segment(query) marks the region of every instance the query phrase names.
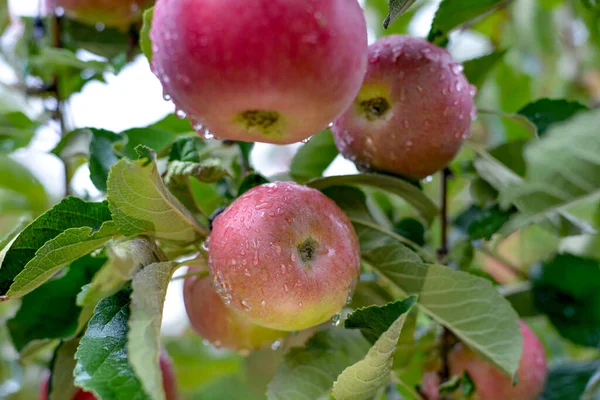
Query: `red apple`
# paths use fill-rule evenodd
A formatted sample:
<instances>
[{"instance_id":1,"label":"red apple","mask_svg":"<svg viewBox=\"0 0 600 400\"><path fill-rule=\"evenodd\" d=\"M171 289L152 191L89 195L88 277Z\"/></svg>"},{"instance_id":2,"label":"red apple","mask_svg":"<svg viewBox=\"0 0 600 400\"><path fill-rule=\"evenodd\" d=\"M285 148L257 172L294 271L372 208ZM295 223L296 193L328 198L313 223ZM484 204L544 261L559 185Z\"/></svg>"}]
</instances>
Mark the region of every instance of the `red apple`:
<instances>
[{"instance_id":1,"label":"red apple","mask_svg":"<svg viewBox=\"0 0 600 400\"><path fill-rule=\"evenodd\" d=\"M209 266L214 286L228 306L260 325L279 330L290 331L305 329L326 321L341 310L351 295L360 275L360 257L357 237L349 220L343 212L333 201L317 190L289 182L276 182L255 187L237 199L221 214L215 218L209 241Z\"/></svg>"},{"instance_id":2,"label":"red apple","mask_svg":"<svg viewBox=\"0 0 600 400\"><path fill-rule=\"evenodd\" d=\"M367 34L364 16L357 0L231 0L209 1L187 0L159 0L155 7L152 29L150 33L153 45L152 69L162 83L165 93L172 98L178 109L184 112L199 131L210 132L223 139L284 144L301 141L325 128L344 112L358 92L366 69L367 49Z\"/></svg>"},{"instance_id":3,"label":"red apple","mask_svg":"<svg viewBox=\"0 0 600 400\"><path fill-rule=\"evenodd\" d=\"M421 179L444 168L458 152L464 140L469 136L471 120L475 113L473 98L476 89L468 83L462 71L462 66L454 62L447 51L421 39L394 35L379 39L369 47L369 59L368 68L363 85L354 102L343 116L338 119L332 129L338 148L343 155L354 162L360 170L378 170L405 176L414 179Z\"/></svg>"},{"instance_id":4,"label":"red apple","mask_svg":"<svg viewBox=\"0 0 600 400\"><path fill-rule=\"evenodd\" d=\"M61 8L67 16L79 21L90 24L102 23L106 26L112 27L125 28L130 24L139 21L145 8L152 6L155 0L45 0L47 10L50 11L56 8Z\"/></svg>"},{"instance_id":5,"label":"red apple","mask_svg":"<svg viewBox=\"0 0 600 400\"><path fill-rule=\"evenodd\" d=\"M520 326L523 337L523 351L517 372L518 384L514 386L511 378L487 361L481 358L468 348L460 344L455 349L450 356L449 362L452 374L461 376L465 370L469 373L476 387L476 394L483 400L536 400L543 391L547 374L547 367L544 349L542 344L531 329L523 322L519 321Z\"/></svg>"},{"instance_id":6,"label":"red apple","mask_svg":"<svg viewBox=\"0 0 600 400\"><path fill-rule=\"evenodd\" d=\"M162 372L163 380L163 384L166 396L166 400L178 400L176 381L171 360L166 352L162 351L160 355L159 362ZM78 389L72 400L98 400L94 394ZM48 374L44 379L41 386L40 399L43 400L48 400L48 389L50 374Z\"/></svg>"},{"instance_id":7,"label":"red apple","mask_svg":"<svg viewBox=\"0 0 600 400\"><path fill-rule=\"evenodd\" d=\"M245 351L255 350L271 344L284 337L287 333L266 328L252 323L243 316L238 314L226 307L222 300L212 287L210 278L199 278L195 276L190 276L185 279L184 288L184 298L186 310L192 326L198 334L218 347L224 347L232 350ZM189 268L188 273L195 271L197 269Z\"/></svg>"}]
</instances>

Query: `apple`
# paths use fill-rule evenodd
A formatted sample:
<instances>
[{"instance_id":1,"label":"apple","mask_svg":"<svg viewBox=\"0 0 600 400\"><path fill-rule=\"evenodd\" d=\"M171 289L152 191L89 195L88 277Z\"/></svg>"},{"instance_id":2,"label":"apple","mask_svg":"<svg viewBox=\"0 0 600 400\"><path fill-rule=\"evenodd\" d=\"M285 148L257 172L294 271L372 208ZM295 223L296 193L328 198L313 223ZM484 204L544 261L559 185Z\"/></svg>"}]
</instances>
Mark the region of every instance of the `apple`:
<instances>
[{"instance_id":1,"label":"apple","mask_svg":"<svg viewBox=\"0 0 600 400\"><path fill-rule=\"evenodd\" d=\"M276 182L255 187L238 198L222 213L214 219L212 231L208 241L209 267L215 289L228 306L257 324L277 330L290 331L300 330L320 324L340 312L351 296L360 275L360 256L357 236L350 222L344 213L333 201L317 190L289 182Z\"/></svg>"},{"instance_id":2,"label":"apple","mask_svg":"<svg viewBox=\"0 0 600 400\"><path fill-rule=\"evenodd\" d=\"M185 278L184 287L184 301L188 317L193 328L197 333L217 347L222 347L243 352L255 350L272 344L287 335L287 333L270 329L254 324L244 317L227 308L223 301L211 286L211 281L209 277L201 278L191 275ZM189 268L188 274L198 270L197 268Z\"/></svg>"},{"instance_id":3,"label":"apple","mask_svg":"<svg viewBox=\"0 0 600 400\"><path fill-rule=\"evenodd\" d=\"M155 0L46 0L46 8L49 12L57 8L61 8L66 15L81 22L94 25L100 23L110 27L124 28L133 23L140 21L145 8L152 6Z\"/></svg>"},{"instance_id":4,"label":"apple","mask_svg":"<svg viewBox=\"0 0 600 400\"><path fill-rule=\"evenodd\" d=\"M347 109L358 92L366 69L367 53L367 34L364 13L356 0L234 0L209 1L187 0L161 0L156 5L150 34L153 45L152 69L163 85L164 93L173 100L181 116L184 112L199 132L211 133L223 139L281 144L288 144L303 140L325 128Z\"/></svg>"},{"instance_id":5,"label":"apple","mask_svg":"<svg viewBox=\"0 0 600 400\"><path fill-rule=\"evenodd\" d=\"M163 350L160 355L159 364L162 372L163 382L163 386L165 390L166 400L178 400L176 380L174 374L172 362L167 353ZM95 400L98 398L93 394L78 388L72 400ZM44 379L41 386L40 399L43 400L48 400L48 389L50 374L48 374Z\"/></svg>"},{"instance_id":6,"label":"apple","mask_svg":"<svg viewBox=\"0 0 600 400\"><path fill-rule=\"evenodd\" d=\"M543 346L532 330L523 322L519 321L521 332L523 336L523 351L517 372L518 384L513 386L513 379L460 343L450 355L449 362L450 368L453 375L462 375L463 371L467 371L471 377L476 387L476 395L483 400L535 400L542 393L547 375L547 364Z\"/></svg>"},{"instance_id":7,"label":"apple","mask_svg":"<svg viewBox=\"0 0 600 400\"><path fill-rule=\"evenodd\" d=\"M335 123L332 129L338 149L348 159L354 162L360 170L376 170L404 176L411 179L422 179L444 168L458 152L464 140L469 137L471 121L475 114L473 97L477 90L469 84L462 71L462 66L454 62L447 51L421 39L397 35L393 35L379 39L369 47L369 61L364 83L352 105Z\"/></svg>"}]
</instances>

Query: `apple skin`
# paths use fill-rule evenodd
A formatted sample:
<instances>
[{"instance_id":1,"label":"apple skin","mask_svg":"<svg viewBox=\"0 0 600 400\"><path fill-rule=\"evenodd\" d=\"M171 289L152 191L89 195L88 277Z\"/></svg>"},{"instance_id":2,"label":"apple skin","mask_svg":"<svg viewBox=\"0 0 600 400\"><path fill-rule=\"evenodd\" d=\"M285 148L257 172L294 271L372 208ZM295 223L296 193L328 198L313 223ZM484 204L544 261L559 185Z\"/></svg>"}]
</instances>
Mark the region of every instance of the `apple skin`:
<instances>
[{"instance_id":1,"label":"apple skin","mask_svg":"<svg viewBox=\"0 0 600 400\"><path fill-rule=\"evenodd\" d=\"M473 100L476 90L467 80L462 72L462 66L454 62L447 51L421 39L397 35L393 35L379 39L369 47L369 57L368 68L363 85L357 97L346 113L337 120L332 129L338 149L348 159L354 162L360 170L382 171L415 179L422 179L444 168L458 152L464 140L469 137L471 121L476 114Z\"/></svg>"},{"instance_id":2,"label":"apple skin","mask_svg":"<svg viewBox=\"0 0 600 400\"><path fill-rule=\"evenodd\" d=\"M214 287L229 307L246 316L254 323L274 329L286 331L302 330L324 322L340 311L347 302L357 283L360 272L360 258L358 240L351 223L343 212L333 201L317 190L289 182L276 182L255 187L241 196L213 221L213 229L209 239L209 265Z\"/></svg>"},{"instance_id":3,"label":"apple skin","mask_svg":"<svg viewBox=\"0 0 600 400\"><path fill-rule=\"evenodd\" d=\"M523 322L519 321L521 332L523 336L523 351L517 372L518 382L516 386L512 386L512 379L490 363L482 359L468 348L459 343L450 355L449 362L452 375L461 375L466 370L471 377L476 387L476 396L482 400L536 400L543 391L547 374L547 364L543 346L532 330Z\"/></svg>"},{"instance_id":4,"label":"apple skin","mask_svg":"<svg viewBox=\"0 0 600 400\"><path fill-rule=\"evenodd\" d=\"M324 129L346 110L358 92L366 69L367 53L367 34L364 13L356 0L233 0L208 1L186 0L159 0L155 7L151 37L153 45L152 69L162 83L165 94L171 97L179 110L184 112L199 132L210 132L221 139L286 144L301 141Z\"/></svg>"},{"instance_id":5,"label":"apple skin","mask_svg":"<svg viewBox=\"0 0 600 400\"><path fill-rule=\"evenodd\" d=\"M67 16L84 23L94 25L97 23L101 23L109 27L125 28L131 24L140 21L144 10L154 4L154 0L46 0L46 8L49 12L58 7L62 8Z\"/></svg>"},{"instance_id":6,"label":"apple skin","mask_svg":"<svg viewBox=\"0 0 600 400\"><path fill-rule=\"evenodd\" d=\"M210 278L199 278L195 276L188 276L184 283L184 300L187 313L193 328L197 333L217 347L222 347L243 352L253 351L272 344L276 341L286 336L287 332L277 331L254 324L245 318L226 307L222 300L212 287ZM196 268L188 268L188 274L199 270Z\"/></svg>"},{"instance_id":7,"label":"apple skin","mask_svg":"<svg viewBox=\"0 0 600 400\"><path fill-rule=\"evenodd\" d=\"M160 355L159 364L162 372L163 382L163 386L165 390L166 400L177 400L178 398L176 381L171 360L167 353L163 350ZM72 400L97 400L97 397L93 394L80 389L78 389ZM48 389L50 374L48 373L44 378L41 387L40 396L40 400L48 400Z\"/></svg>"}]
</instances>

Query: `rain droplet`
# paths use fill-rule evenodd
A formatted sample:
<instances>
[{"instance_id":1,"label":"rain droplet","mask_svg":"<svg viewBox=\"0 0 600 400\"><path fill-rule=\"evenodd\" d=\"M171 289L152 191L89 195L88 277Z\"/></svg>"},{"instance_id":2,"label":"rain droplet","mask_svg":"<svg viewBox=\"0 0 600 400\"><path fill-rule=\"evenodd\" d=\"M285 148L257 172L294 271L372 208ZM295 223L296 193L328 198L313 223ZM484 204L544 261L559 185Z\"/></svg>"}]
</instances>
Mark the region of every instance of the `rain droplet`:
<instances>
[{"instance_id":1,"label":"rain droplet","mask_svg":"<svg viewBox=\"0 0 600 400\"><path fill-rule=\"evenodd\" d=\"M341 314L337 313L339 314L335 314L331 319L331 322L333 326L337 327L341 325L342 319Z\"/></svg>"},{"instance_id":2,"label":"rain droplet","mask_svg":"<svg viewBox=\"0 0 600 400\"><path fill-rule=\"evenodd\" d=\"M426 183L431 183L433 180L433 175L432 177L431 175L423 179L423 182Z\"/></svg>"},{"instance_id":3,"label":"rain droplet","mask_svg":"<svg viewBox=\"0 0 600 400\"><path fill-rule=\"evenodd\" d=\"M105 27L105 24L100 22L99 22L95 24L95 29L99 32L100 32L104 31Z\"/></svg>"},{"instance_id":4,"label":"rain droplet","mask_svg":"<svg viewBox=\"0 0 600 400\"><path fill-rule=\"evenodd\" d=\"M249 303L245 300L242 300L241 303L242 306L246 312L247 312L251 311L251 307Z\"/></svg>"},{"instance_id":5,"label":"rain droplet","mask_svg":"<svg viewBox=\"0 0 600 400\"><path fill-rule=\"evenodd\" d=\"M261 301L261 306L264 307L267 305L267 302L264 300Z\"/></svg>"},{"instance_id":6,"label":"rain droplet","mask_svg":"<svg viewBox=\"0 0 600 400\"><path fill-rule=\"evenodd\" d=\"M287 272L286 266L283 264L281 264L281 273L284 274Z\"/></svg>"},{"instance_id":7,"label":"rain droplet","mask_svg":"<svg viewBox=\"0 0 600 400\"><path fill-rule=\"evenodd\" d=\"M177 118L182 119L186 118L187 115L186 112L180 109L177 109L175 113L177 117Z\"/></svg>"},{"instance_id":8,"label":"rain droplet","mask_svg":"<svg viewBox=\"0 0 600 400\"><path fill-rule=\"evenodd\" d=\"M289 288L287 284L284 284L283 287L284 291L287 293L289 292Z\"/></svg>"},{"instance_id":9,"label":"rain droplet","mask_svg":"<svg viewBox=\"0 0 600 400\"><path fill-rule=\"evenodd\" d=\"M248 277L252 276L251 275L249 270L247 269L244 270L244 275Z\"/></svg>"},{"instance_id":10,"label":"rain droplet","mask_svg":"<svg viewBox=\"0 0 600 400\"><path fill-rule=\"evenodd\" d=\"M300 308L303 307L303 303L301 302L299 302L298 305Z\"/></svg>"},{"instance_id":11,"label":"rain droplet","mask_svg":"<svg viewBox=\"0 0 600 400\"><path fill-rule=\"evenodd\" d=\"M460 64L452 64L451 69L453 74L457 76L464 70L464 67Z\"/></svg>"},{"instance_id":12,"label":"rain droplet","mask_svg":"<svg viewBox=\"0 0 600 400\"><path fill-rule=\"evenodd\" d=\"M275 351L281 348L283 343L282 342L281 340L276 340L276 341L272 343L271 348L274 352Z\"/></svg>"}]
</instances>

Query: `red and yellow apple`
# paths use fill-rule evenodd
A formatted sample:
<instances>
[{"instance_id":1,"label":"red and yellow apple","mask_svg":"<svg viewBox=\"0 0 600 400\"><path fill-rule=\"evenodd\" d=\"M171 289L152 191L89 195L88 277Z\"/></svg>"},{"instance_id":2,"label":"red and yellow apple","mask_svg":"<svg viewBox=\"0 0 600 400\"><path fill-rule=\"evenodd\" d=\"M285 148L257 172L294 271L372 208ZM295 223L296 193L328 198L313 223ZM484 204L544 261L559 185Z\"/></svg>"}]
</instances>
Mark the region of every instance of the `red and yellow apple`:
<instances>
[{"instance_id":1,"label":"red and yellow apple","mask_svg":"<svg viewBox=\"0 0 600 400\"><path fill-rule=\"evenodd\" d=\"M200 278L191 274L185 279L184 288L184 301L188 317L193 328L197 333L217 347L222 347L239 351L252 351L272 344L276 341L285 337L287 333L256 325L243 316L226 307L222 300L212 287L210 277ZM188 274L198 270L190 267Z\"/></svg>"},{"instance_id":2,"label":"red and yellow apple","mask_svg":"<svg viewBox=\"0 0 600 400\"><path fill-rule=\"evenodd\" d=\"M325 128L344 112L358 92L366 69L367 51L367 35L365 19L357 0L231 0L209 1L185 0L159 0L155 7L151 35L153 46L152 69L162 83L165 94L171 97L178 109L184 112L199 132L208 131L223 139L287 144L303 140Z\"/></svg>"},{"instance_id":3,"label":"red and yellow apple","mask_svg":"<svg viewBox=\"0 0 600 400\"><path fill-rule=\"evenodd\" d=\"M507 375L460 343L450 355L449 362L450 368L453 375L462 375L464 371L468 372L476 387L476 398L483 400L536 400L543 391L547 374L547 364L543 346L532 330L523 322L519 320L523 342L523 351L517 373L518 382L514 387L511 377Z\"/></svg>"},{"instance_id":4,"label":"red and yellow apple","mask_svg":"<svg viewBox=\"0 0 600 400\"><path fill-rule=\"evenodd\" d=\"M81 22L94 25L100 23L110 27L124 28L133 23L140 21L145 8L152 6L155 0L46 0L46 7L49 11L59 8L63 10L66 15Z\"/></svg>"},{"instance_id":5,"label":"red and yellow apple","mask_svg":"<svg viewBox=\"0 0 600 400\"><path fill-rule=\"evenodd\" d=\"M404 176L413 179L422 179L444 168L458 152L464 140L469 136L471 120L475 113L473 98L476 89L469 84L462 71L462 66L454 62L447 51L421 39L397 35L393 35L379 39L369 47L368 68L363 85L353 103L343 116L338 119L332 128L338 149L348 159L352 161L362 170L377 170Z\"/></svg>"},{"instance_id":6,"label":"red and yellow apple","mask_svg":"<svg viewBox=\"0 0 600 400\"><path fill-rule=\"evenodd\" d=\"M276 182L255 187L237 199L222 213L215 218L209 241L209 267L215 288L228 307L250 319L254 323L277 330L290 331L301 330L324 322L340 311L351 296L360 274L360 257L357 237L350 222L344 213L333 201L317 190L289 182Z\"/></svg>"}]
</instances>

